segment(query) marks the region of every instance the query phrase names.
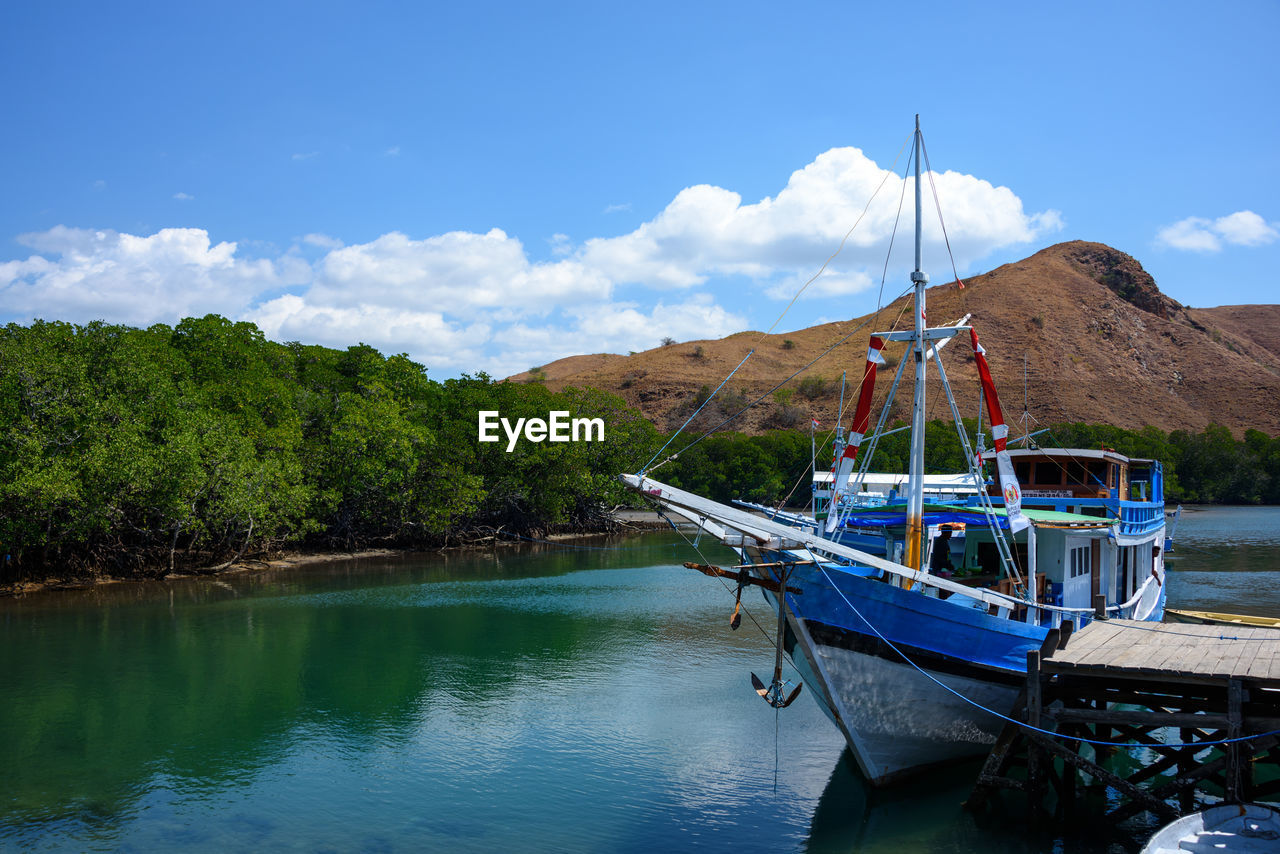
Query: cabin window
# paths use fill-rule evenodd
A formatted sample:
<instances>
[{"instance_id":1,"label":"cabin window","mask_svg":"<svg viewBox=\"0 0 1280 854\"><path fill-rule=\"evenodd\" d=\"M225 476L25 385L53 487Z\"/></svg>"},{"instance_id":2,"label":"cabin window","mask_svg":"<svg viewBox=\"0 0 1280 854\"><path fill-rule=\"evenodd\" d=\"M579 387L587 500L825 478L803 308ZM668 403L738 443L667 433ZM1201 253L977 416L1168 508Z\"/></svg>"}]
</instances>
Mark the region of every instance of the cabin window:
<instances>
[{"instance_id":1,"label":"cabin window","mask_svg":"<svg viewBox=\"0 0 1280 854\"><path fill-rule=\"evenodd\" d=\"M1110 464L1110 477L1108 481L1108 486L1113 487L1118 487L1120 482L1120 468L1118 464Z\"/></svg>"},{"instance_id":2,"label":"cabin window","mask_svg":"<svg viewBox=\"0 0 1280 854\"><path fill-rule=\"evenodd\" d=\"M994 542L977 542L976 556L978 565L984 572L997 573L1001 571L1001 560L999 550ZM1015 567L1024 570L1028 566L1027 547L1026 543L1015 543L1012 551Z\"/></svg>"},{"instance_id":3,"label":"cabin window","mask_svg":"<svg viewBox=\"0 0 1280 854\"><path fill-rule=\"evenodd\" d=\"M1067 483L1074 486L1085 485L1090 483L1085 466L1083 462L1073 460L1067 463L1066 469Z\"/></svg>"},{"instance_id":4,"label":"cabin window","mask_svg":"<svg viewBox=\"0 0 1280 854\"><path fill-rule=\"evenodd\" d=\"M1015 471L1015 476L1021 485L1031 482L1031 466L1030 462L1023 461L1015 463L1014 467Z\"/></svg>"},{"instance_id":5,"label":"cabin window","mask_svg":"<svg viewBox=\"0 0 1280 854\"><path fill-rule=\"evenodd\" d=\"M1118 571L1118 599L1125 602L1132 595L1131 574L1131 547L1120 547L1118 557L1119 564Z\"/></svg>"},{"instance_id":6,"label":"cabin window","mask_svg":"<svg viewBox=\"0 0 1280 854\"><path fill-rule=\"evenodd\" d=\"M1096 487L1100 486L1104 487L1108 486L1107 478L1108 476L1108 465L1104 461L1096 460L1088 463L1089 478L1088 483Z\"/></svg>"},{"instance_id":7,"label":"cabin window","mask_svg":"<svg viewBox=\"0 0 1280 854\"><path fill-rule=\"evenodd\" d=\"M1091 550L1089 546L1080 546L1069 550L1069 578L1075 578L1090 574L1091 570Z\"/></svg>"},{"instance_id":8,"label":"cabin window","mask_svg":"<svg viewBox=\"0 0 1280 854\"><path fill-rule=\"evenodd\" d=\"M1053 462L1036 462L1034 469L1034 483L1038 485L1061 485L1061 470L1057 464Z\"/></svg>"}]
</instances>

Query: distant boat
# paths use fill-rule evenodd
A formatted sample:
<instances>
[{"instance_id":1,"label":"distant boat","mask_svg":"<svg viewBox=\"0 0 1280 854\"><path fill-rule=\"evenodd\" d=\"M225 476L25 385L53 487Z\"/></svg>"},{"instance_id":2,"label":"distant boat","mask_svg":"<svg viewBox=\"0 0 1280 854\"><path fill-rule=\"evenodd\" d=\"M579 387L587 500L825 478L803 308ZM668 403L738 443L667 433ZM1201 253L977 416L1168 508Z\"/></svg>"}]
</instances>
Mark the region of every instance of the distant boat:
<instances>
[{"instance_id":1,"label":"distant boat","mask_svg":"<svg viewBox=\"0 0 1280 854\"><path fill-rule=\"evenodd\" d=\"M759 584L778 611L778 656L771 685L752 677L756 690L774 707L788 706L799 691L782 680L783 649L821 707L844 735L862 773L874 785L888 785L942 763L987 753L1004 723L990 712L1008 713L1025 678L1027 651L1041 648L1050 630L1070 618L1078 627L1099 612L1128 619L1160 620L1165 600L1163 471L1159 461L1131 459L1109 450L1007 449L1008 431L982 347L972 325L925 328L925 275L920 268L920 159L922 144L918 123L915 131L916 249L914 329L872 334L851 432L829 478L829 501L823 514L760 513L715 502L655 480L644 470L620 476L626 484L735 549L742 565L709 573L738 578L738 598L746 584ZM882 500L847 500L863 492L870 459L888 416L892 392L873 431L870 410L881 350L890 340L907 344L891 386L895 391L909 363L915 376L909 473ZM925 370L930 360L936 365L970 470L950 482L948 501L928 492L924 470ZM994 448L979 457L965 432L938 354L945 342L960 334L969 338L980 376ZM998 474L989 482L983 466L993 460Z\"/></svg>"},{"instance_id":2,"label":"distant boat","mask_svg":"<svg viewBox=\"0 0 1280 854\"><path fill-rule=\"evenodd\" d=\"M1280 617L1271 617L1178 609L1166 608L1164 613L1166 622L1194 624L1217 625L1230 625L1280 629Z\"/></svg>"}]
</instances>

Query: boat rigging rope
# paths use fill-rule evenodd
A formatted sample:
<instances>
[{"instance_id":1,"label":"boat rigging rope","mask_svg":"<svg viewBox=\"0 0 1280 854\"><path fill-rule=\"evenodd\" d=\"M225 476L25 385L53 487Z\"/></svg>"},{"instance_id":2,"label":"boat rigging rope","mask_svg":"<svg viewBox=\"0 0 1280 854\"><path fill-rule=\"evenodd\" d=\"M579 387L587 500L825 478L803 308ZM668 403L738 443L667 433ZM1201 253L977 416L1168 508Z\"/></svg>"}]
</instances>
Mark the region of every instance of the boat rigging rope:
<instances>
[{"instance_id":1,"label":"boat rigging rope","mask_svg":"<svg viewBox=\"0 0 1280 854\"><path fill-rule=\"evenodd\" d=\"M921 151L924 156L926 171L937 210L944 239L956 281L962 289L966 287L960 278L957 271L954 256L949 241L934 178L934 174L930 163L922 134L920 138L921 146Z\"/></svg>"},{"instance_id":2,"label":"boat rigging rope","mask_svg":"<svg viewBox=\"0 0 1280 854\"><path fill-rule=\"evenodd\" d=\"M760 334L755 344L737 366L725 378L715 391L709 396L640 470L639 474L644 475L656 459L683 431L724 386L728 381L754 353L764 339L773 332L800 297L816 279L822 275L831 263L843 250L849 238L865 217L871 205L891 175L896 176L896 165L907 146L907 142L914 137L907 137L895 158L890 169L886 171L880 183L868 199L862 211L853 224L844 235L835 251L825 260L817 272L812 275L796 292L768 329ZM743 411L755 405L762 397L748 405ZM714 428L712 432L722 426L726 421Z\"/></svg>"},{"instance_id":3,"label":"boat rigging rope","mask_svg":"<svg viewBox=\"0 0 1280 854\"><path fill-rule=\"evenodd\" d=\"M753 346L739 363L725 378L720 384L695 410L681 426L653 456L638 473L642 476L648 472L653 463L710 402L729 380L756 351Z\"/></svg>"},{"instance_id":4,"label":"boat rigging rope","mask_svg":"<svg viewBox=\"0 0 1280 854\"><path fill-rule=\"evenodd\" d=\"M885 257L885 261L882 270L882 278L878 295L878 303L882 304L883 289L887 276L887 269L891 259L894 244L902 210L905 202L905 196L910 166L910 161L905 168L899 204L897 209L888 247ZM914 285L910 290L914 291Z\"/></svg>"},{"instance_id":5,"label":"boat rigging rope","mask_svg":"<svg viewBox=\"0 0 1280 854\"><path fill-rule=\"evenodd\" d=\"M750 402L736 413L726 418L681 449L679 453L685 452L738 418L768 396L811 367L864 328L874 319L872 315L817 356L783 380ZM637 473L642 476L658 466L652 466L653 460L664 451L681 432L677 431L654 457ZM674 457L662 461L659 466L664 464ZM681 430L690 422L686 421Z\"/></svg>"},{"instance_id":6,"label":"boat rigging rope","mask_svg":"<svg viewBox=\"0 0 1280 854\"><path fill-rule=\"evenodd\" d=\"M827 268L831 262L841 253L848 239L863 219L869 209L871 204L884 186L890 175L896 176L896 165L907 145L905 140L888 171L887 169L880 183L869 199L855 222L845 234L836 250L824 262L820 268L795 294L774 323L764 335L771 333L781 321L785 315L804 292Z\"/></svg>"},{"instance_id":7,"label":"boat rigging rope","mask_svg":"<svg viewBox=\"0 0 1280 854\"><path fill-rule=\"evenodd\" d=\"M1035 726L989 708L965 696L939 680L917 664L867 620L829 576L825 568L810 551L810 556L830 585L856 616L871 629L874 634L905 662L934 684L971 706L1006 722L1049 737L1063 740L1078 741L1097 746L1116 747L1134 747L1133 742L1114 742L1067 735ZM1165 743L1161 746L1175 749L1184 748L1202 748L1243 742L1280 734L1280 729L1261 733L1212 741L1181 743Z\"/></svg>"},{"instance_id":8,"label":"boat rigging rope","mask_svg":"<svg viewBox=\"0 0 1280 854\"><path fill-rule=\"evenodd\" d=\"M710 565L714 563L701 552L696 540L691 541L673 520L663 512L659 506L657 513L685 542L698 556L704 564ZM768 633L755 618L748 607L743 606L742 611L746 613L748 618L761 634L764 639L773 645L773 640ZM716 576L726 591L730 591L728 583L723 577Z\"/></svg>"}]
</instances>

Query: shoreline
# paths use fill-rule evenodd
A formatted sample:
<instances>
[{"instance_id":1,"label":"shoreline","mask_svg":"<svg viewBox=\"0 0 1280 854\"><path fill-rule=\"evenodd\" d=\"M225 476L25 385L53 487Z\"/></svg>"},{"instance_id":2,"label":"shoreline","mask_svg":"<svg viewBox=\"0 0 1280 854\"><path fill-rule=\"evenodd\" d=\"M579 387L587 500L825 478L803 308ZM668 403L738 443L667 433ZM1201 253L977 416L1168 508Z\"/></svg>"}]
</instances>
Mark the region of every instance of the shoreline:
<instances>
[{"instance_id":1,"label":"shoreline","mask_svg":"<svg viewBox=\"0 0 1280 854\"><path fill-rule=\"evenodd\" d=\"M163 581L201 577L216 578L233 574L299 567L305 565L374 558L384 558L423 552L477 551L502 547L566 541L666 529L668 525L655 512L647 510L623 509L614 513L612 518L620 527L615 531L604 530L549 534L542 538L534 539L521 537L509 538L494 534L433 549L413 548L370 548L351 551L323 551L289 550L264 558L244 558L220 569L191 569L140 577L105 575L80 578L68 577L16 582L0 585L0 598L20 598L29 594L53 591L85 590L108 585Z\"/></svg>"}]
</instances>

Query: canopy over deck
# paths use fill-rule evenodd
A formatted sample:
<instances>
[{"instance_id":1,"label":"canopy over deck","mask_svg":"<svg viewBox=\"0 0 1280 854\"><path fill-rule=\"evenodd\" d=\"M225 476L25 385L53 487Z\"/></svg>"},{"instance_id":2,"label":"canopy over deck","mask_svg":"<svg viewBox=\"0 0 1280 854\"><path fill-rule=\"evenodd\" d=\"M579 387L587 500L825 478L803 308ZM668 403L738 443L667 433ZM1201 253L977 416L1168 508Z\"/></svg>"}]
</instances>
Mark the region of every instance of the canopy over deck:
<instances>
[{"instance_id":1,"label":"canopy over deck","mask_svg":"<svg viewBox=\"0 0 1280 854\"><path fill-rule=\"evenodd\" d=\"M1052 527L1086 529L1108 528L1118 523L1118 519L1092 516L1034 508L1023 507L1022 513L1038 527ZM895 502L887 505L855 511L844 517L846 524L861 527L887 527L902 526L906 524L906 504ZM924 524L960 523L976 525L987 525L987 518L982 509L941 504L925 504L923 516ZM1005 508L994 508L994 515L999 526L1003 531L1008 529L1007 514Z\"/></svg>"}]
</instances>

